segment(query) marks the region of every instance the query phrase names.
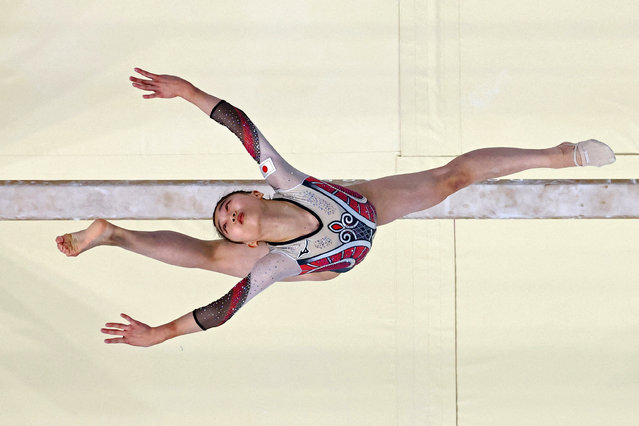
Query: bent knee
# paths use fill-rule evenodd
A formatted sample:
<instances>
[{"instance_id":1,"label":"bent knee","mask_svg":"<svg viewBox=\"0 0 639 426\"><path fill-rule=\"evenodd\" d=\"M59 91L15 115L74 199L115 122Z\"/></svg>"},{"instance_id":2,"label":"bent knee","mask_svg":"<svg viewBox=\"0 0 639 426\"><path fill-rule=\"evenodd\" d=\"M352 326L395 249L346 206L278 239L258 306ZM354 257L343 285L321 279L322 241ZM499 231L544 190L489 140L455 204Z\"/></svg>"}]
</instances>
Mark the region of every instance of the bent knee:
<instances>
[{"instance_id":1,"label":"bent knee","mask_svg":"<svg viewBox=\"0 0 639 426\"><path fill-rule=\"evenodd\" d=\"M438 192L445 198L450 195L472 184L473 183L472 176L461 168L452 167L445 170L438 181L437 185L439 190Z\"/></svg>"}]
</instances>

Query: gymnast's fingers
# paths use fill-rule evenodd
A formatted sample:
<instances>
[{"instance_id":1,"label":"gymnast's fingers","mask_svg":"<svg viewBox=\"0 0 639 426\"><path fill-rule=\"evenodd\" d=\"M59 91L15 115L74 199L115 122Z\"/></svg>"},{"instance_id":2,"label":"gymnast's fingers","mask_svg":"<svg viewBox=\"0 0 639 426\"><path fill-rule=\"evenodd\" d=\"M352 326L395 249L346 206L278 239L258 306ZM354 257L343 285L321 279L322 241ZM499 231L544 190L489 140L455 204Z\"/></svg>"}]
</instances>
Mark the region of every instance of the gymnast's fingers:
<instances>
[{"instance_id":1,"label":"gymnast's fingers","mask_svg":"<svg viewBox=\"0 0 639 426\"><path fill-rule=\"evenodd\" d=\"M155 93L159 93L160 89L157 87L149 85L143 85L135 83L132 83L133 87L143 90L157 92Z\"/></svg>"},{"instance_id":2,"label":"gymnast's fingers","mask_svg":"<svg viewBox=\"0 0 639 426\"><path fill-rule=\"evenodd\" d=\"M158 78L159 76L157 75L136 67L135 69L133 70L144 76L149 78L154 79Z\"/></svg>"},{"instance_id":3,"label":"gymnast's fingers","mask_svg":"<svg viewBox=\"0 0 639 426\"><path fill-rule=\"evenodd\" d=\"M139 324L139 322L131 317L124 313L120 313L122 314L120 316L128 321L133 325L135 325Z\"/></svg>"},{"instance_id":4,"label":"gymnast's fingers","mask_svg":"<svg viewBox=\"0 0 639 426\"><path fill-rule=\"evenodd\" d=\"M122 336L121 338L117 338L107 339L104 340L104 343L110 344L119 343L126 343L124 338Z\"/></svg>"},{"instance_id":5,"label":"gymnast's fingers","mask_svg":"<svg viewBox=\"0 0 639 426\"><path fill-rule=\"evenodd\" d=\"M160 88L156 86L148 84L143 84L135 83L136 82L132 83L133 87L137 88L141 90L151 91L154 93L149 94L145 94L141 96L145 99L150 99L158 97L163 97L160 91Z\"/></svg>"},{"instance_id":6,"label":"gymnast's fingers","mask_svg":"<svg viewBox=\"0 0 639 426\"><path fill-rule=\"evenodd\" d=\"M107 323L106 322L105 327L111 328L115 328L125 330L129 328L129 325L118 323Z\"/></svg>"},{"instance_id":7,"label":"gymnast's fingers","mask_svg":"<svg viewBox=\"0 0 639 426\"><path fill-rule=\"evenodd\" d=\"M129 79L130 81L142 84L146 82L152 82L152 80L147 80L132 76L129 76Z\"/></svg>"},{"instance_id":8,"label":"gymnast's fingers","mask_svg":"<svg viewBox=\"0 0 639 426\"><path fill-rule=\"evenodd\" d=\"M110 329L104 328L100 330L103 334L116 335L123 336L126 332L122 330Z\"/></svg>"},{"instance_id":9,"label":"gymnast's fingers","mask_svg":"<svg viewBox=\"0 0 639 426\"><path fill-rule=\"evenodd\" d=\"M131 76L130 75L129 80L135 84L146 86L148 86L157 87L158 85L155 81L142 79Z\"/></svg>"},{"instance_id":10,"label":"gymnast's fingers","mask_svg":"<svg viewBox=\"0 0 639 426\"><path fill-rule=\"evenodd\" d=\"M158 91L161 87L156 84L145 82L132 82L132 86L142 90L154 91Z\"/></svg>"}]
</instances>

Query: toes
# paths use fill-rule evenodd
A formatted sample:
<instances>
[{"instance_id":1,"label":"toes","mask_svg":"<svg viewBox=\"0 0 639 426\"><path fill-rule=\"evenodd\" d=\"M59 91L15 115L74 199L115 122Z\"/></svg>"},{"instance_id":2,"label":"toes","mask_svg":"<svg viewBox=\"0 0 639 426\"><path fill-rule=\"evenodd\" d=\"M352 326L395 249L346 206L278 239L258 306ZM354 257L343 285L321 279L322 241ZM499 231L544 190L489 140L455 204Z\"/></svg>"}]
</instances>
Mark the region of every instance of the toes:
<instances>
[{"instance_id":1,"label":"toes","mask_svg":"<svg viewBox=\"0 0 639 426\"><path fill-rule=\"evenodd\" d=\"M79 251L77 253L73 246L73 236L70 234L64 234L64 235L56 237L56 244L59 251L64 254L68 257L75 257L79 255Z\"/></svg>"},{"instance_id":2,"label":"toes","mask_svg":"<svg viewBox=\"0 0 639 426\"><path fill-rule=\"evenodd\" d=\"M71 252L70 248L65 245L64 242L58 242L57 245L58 250L62 253L68 256L72 255L71 254Z\"/></svg>"}]
</instances>

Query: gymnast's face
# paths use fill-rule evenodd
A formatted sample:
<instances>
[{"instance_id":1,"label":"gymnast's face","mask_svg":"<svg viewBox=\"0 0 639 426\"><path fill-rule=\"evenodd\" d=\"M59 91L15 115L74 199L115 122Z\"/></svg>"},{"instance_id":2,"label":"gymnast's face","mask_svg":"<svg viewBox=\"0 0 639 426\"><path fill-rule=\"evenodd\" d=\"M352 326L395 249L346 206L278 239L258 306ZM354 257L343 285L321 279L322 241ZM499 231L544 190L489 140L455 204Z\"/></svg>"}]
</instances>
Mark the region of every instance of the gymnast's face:
<instances>
[{"instance_id":1,"label":"gymnast's face","mask_svg":"<svg viewBox=\"0 0 639 426\"><path fill-rule=\"evenodd\" d=\"M250 246L257 246L260 234L260 218L262 213L263 203L263 194L257 190L250 193L234 193L218 205L214 214L214 222L216 227L224 236L232 241L246 243Z\"/></svg>"}]
</instances>

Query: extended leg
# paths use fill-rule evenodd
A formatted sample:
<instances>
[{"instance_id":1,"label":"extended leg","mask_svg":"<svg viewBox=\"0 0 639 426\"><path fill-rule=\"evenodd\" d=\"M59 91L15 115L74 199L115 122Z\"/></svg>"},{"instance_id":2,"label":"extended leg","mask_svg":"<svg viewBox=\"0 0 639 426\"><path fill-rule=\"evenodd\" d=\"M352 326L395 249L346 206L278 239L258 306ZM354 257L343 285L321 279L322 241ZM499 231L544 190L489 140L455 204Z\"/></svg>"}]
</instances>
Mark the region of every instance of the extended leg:
<instances>
[{"instance_id":1,"label":"extended leg","mask_svg":"<svg viewBox=\"0 0 639 426\"><path fill-rule=\"evenodd\" d=\"M386 177L354 185L352 189L367 197L376 207L378 215L378 225L383 225L408 214L435 206L457 191L475 182L499 177L534 168L562 168L575 166L573 159L574 143L564 143L556 147L545 149L488 148L468 152L456 158L443 167L420 172Z\"/></svg>"},{"instance_id":2,"label":"extended leg","mask_svg":"<svg viewBox=\"0 0 639 426\"><path fill-rule=\"evenodd\" d=\"M209 270L237 277L244 277L249 274L256 261L268 253L265 243L255 248L251 248L243 244L235 244L222 240L201 240L179 233L171 231L134 231L119 227L104 220L96 220L85 230L57 237L56 242L59 250L68 256L76 256L94 247L102 245L116 246L153 259L176 266ZM289 278L285 281L320 281L334 278L337 274L330 272L316 273Z\"/></svg>"},{"instance_id":3,"label":"extended leg","mask_svg":"<svg viewBox=\"0 0 639 426\"><path fill-rule=\"evenodd\" d=\"M96 220L85 230L57 237L56 242L59 250L68 256L76 256L94 247L102 245L116 246L172 265L190 268L198 268L215 271L237 276L245 276L252 267L256 260L266 254L266 247L251 249L245 246L228 243L222 240L205 241L172 231L134 231L122 228L104 220Z\"/></svg>"}]
</instances>

